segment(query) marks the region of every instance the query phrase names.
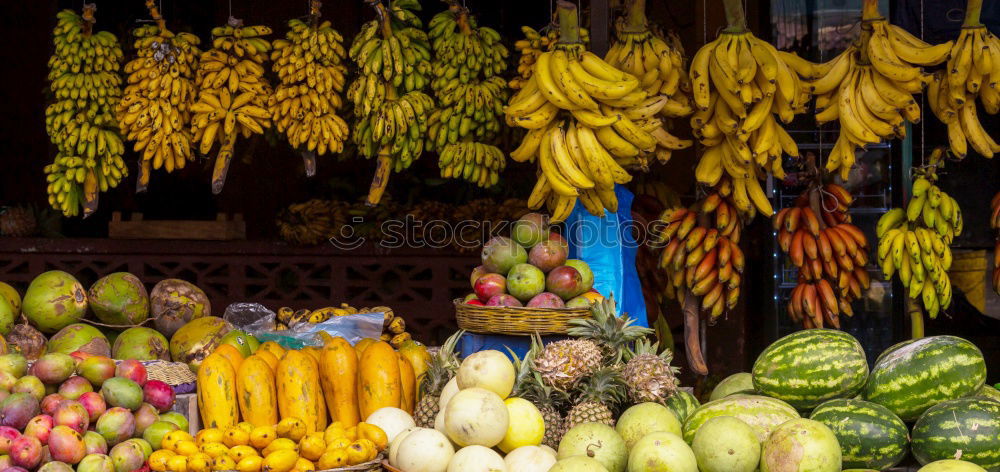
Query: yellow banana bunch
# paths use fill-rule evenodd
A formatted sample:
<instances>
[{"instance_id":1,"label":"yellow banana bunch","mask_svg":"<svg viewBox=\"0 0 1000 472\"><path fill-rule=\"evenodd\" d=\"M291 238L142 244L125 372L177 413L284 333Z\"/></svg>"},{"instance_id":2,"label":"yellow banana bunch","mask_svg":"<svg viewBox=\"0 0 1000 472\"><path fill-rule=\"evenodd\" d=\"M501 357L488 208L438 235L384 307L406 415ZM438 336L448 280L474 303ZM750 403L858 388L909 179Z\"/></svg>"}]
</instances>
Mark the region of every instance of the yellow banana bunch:
<instances>
[{"instance_id":1,"label":"yellow banana bunch","mask_svg":"<svg viewBox=\"0 0 1000 472\"><path fill-rule=\"evenodd\" d=\"M186 162L194 158L190 131L191 107L195 100L196 90L193 80L200 52L197 47L200 41L197 36L187 33L173 33L167 29L154 0L145 0L155 24L142 25L133 31L137 57L125 65L124 71L128 76L124 94L115 111L122 131L128 140L134 141L133 150L141 153L137 190L145 191L152 170L163 168L168 172L185 167Z\"/></svg>"},{"instance_id":2,"label":"yellow banana bunch","mask_svg":"<svg viewBox=\"0 0 1000 472\"><path fill-rule=\"evenodd\" d=\"M280 80L275 90L273 103L270 108L271 118L277 131L284 134L293 147L304 151L307 175L312 175L315 170L315 155L342 152L349 133L348 125L337 113L343 106L342 96L346 83L345 51L341 34L332 28L330 22L319 20L318 2L314 2L315 8L308 23L298 19L289 20L289 29L285 39L274 40L271 54L272 68Z\"/></svg>"},{"instance_id":3,"label":"yellow banana bunch","mask_svg":"<svg viewBox=\"0 0 1000 472\"><path fill-rule=\"evenodd\" d=\"M885 280L890 280L893 275L898 275L904 286L910 299L922 305L932 319L941 311L949 307L952 296L952 288L947 272L952 262L952 255L949 245L955 236L961 233L963 224L961 211L956 202L932 183L936 180L935 163L942 153L938 152L929 168L918 173L918 177L913 183L911 199L905 209L895 208L885 213L877 223L876 233L879 238L877 258Z\"/></svg>"},{"instance_id":4,"label":"yellow banana bunch","mask_svg":"<svg viewBox=\"0 0 1000 472\"><path fill-rule=\"evenodd\" d=\"M370 3L378 12L378 18L364 24L349 50L349 56L357 64L360 74L348 89L347 98L353 102L356 118L352 139L365 159L377 157L378 164L367 198L368 205L377 205L384 193L391 172L408 168L423 152L428 126L428 118L434 108L434 100L420 90L429 85L431 47L421 21L414 12L421 9L418 0L395 0L387 7L380 2Z\"/></svg>"},{"instance_id":5,"label":"yellow banana bunch","mask_svg":"<svg viewBox=\"0 0 1000 472\"><path fill-rule=\"evenodd\" d=\"M745 28L741 5L727 5L727 15L730 25L718 38L702 47L692 58L690 69L692 93L697 110L691 116L690 121L695 135L706 148L696 168L696 178L700 182L714 187L725 174L732 179L734 204L741 213L752 218L758 211L769 217L774 213L772 206L760 186L758 178L771 172L780 179L785 175L781 165L783 153L797 158L799 154L796 144L775 117L788 124L796 114L804 112L808 97L807 91L788 63L790 55L782 54L769 44L757 38Z\"/></svg>"},{"instance_id":6,"label":"yellow banana bunch","mask_svg":"<svg viewBox=\"0 0 1000 472\"><path fill-rule=\"evenodd\" d=\"M506 81L499 76L506 70L507 49L500 42L500 35L491 28L478 26L474 17L464 8L453 4L445 11L439 13L432 18L428 35L435 54L433 64L434 78L430 83L439 107L430 115L426 147L439 153L439 166L443 178L462 178L483 187L495 185L506 163L504 153L493 144L501 128L500 116L508 97Z\"/></svg>"},{"instance_id":7,"label":"yellow banana bunch","mask_svg":"<svg viewBox=\"0 0 1000 472\"><path fill-rule=\"evenodd\" d=\"M980 22L981 2L970 1L961 33L950 49L950 56L945 69L935 73L934 82L928 85L928 102L932 111L938 119L947 125L951 154L959 158L964 158L970 145L976 153L991 159L995 153L1000 151L1000 145L984 129L978 118L976 102L978 96L988 114L996 114L1000 108L1000 40Z\"/></svg>"},{"instance_id":8,"label":"yellow banana bunch","mask_svg":"<svg viewBox=\"0 0 1000 472\"><path fill-rule=\"evenodd\" d=\"M235 143L238 135L248 138L254 134L263 134L263 129L271 127L271 112L268 104L272 96L272 88L264 76L265 70L263 66L271 49L270 42L260 37L272 33L268 26L244 26L231 19L229 25L213 28L213 48L202 53L197 73L199 92L197 102L190 108L195 114L192 120L193 139L198 144L200 153L208 154L215 143L220 144L212 175L212 192L218 195L222 190L233 155Z\"/></svg>"},{"instance_id":9,"label":"yellow banana bunch","mask_svg":"<svg viewBox=\"0 0 1000 472\"><path fill-rule=\"evenodd\" d=\"M49 205L68 216L76 216L82 207L84 217L97 210L98 193L116 187L128 171L121 157L124 149L114 111L121 97L122 79L118 72L123 56L119 43L114 35L105 31L92 31L94 7L88 4L81 16L70 10L63 10L57 14L58 21L53 33L55 51L49 62L48 80L54 100L46 109L46 130L58 151L53 163L45 167Z\"/></svg>"},{"instance_id":10,"label":"yellow banana bunch","mask_svg":"<svg viewBox=\"0 0 1000 472\"><path fill-rule=\"evenodd\" d=\"M559 40L559 29L547 27L540 31L527 26L522 26L521 30L525 38L515 42L515 48L519 54L517 71L518 75L509 81L510 88L517 90L521 89L531 76L535 62L541 53L552 49ZM579 34L580 42L589 48L589 33L587 29L580 27Z\"/></svg>"}]
</instances>

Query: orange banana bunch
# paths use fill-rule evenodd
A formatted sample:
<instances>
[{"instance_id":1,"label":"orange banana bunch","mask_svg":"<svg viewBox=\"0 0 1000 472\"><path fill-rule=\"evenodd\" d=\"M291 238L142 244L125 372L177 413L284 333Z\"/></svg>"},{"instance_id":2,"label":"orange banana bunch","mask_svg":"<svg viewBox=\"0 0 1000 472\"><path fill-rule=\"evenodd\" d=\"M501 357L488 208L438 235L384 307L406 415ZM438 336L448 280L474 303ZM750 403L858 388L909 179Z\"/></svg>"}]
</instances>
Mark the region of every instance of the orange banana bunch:
<instances>
[{"instance_id":1,"label":"orange banana bunch","mask_svg":"<svg viewBox=\"0 0 1000 472\"><path fill-rule=\"evenodd\" d=\"M742 227L740 215L731 198L734 187L728 178L720 182L715 191L691 208L674 208L666 210L661 216L661 221L666 224L660 235L661 241L666 244L660 256L659 267L666 270L680 302L683 304L687 296L699 297L699 308L713 321L737 304L745 262L744 254L738 244Z\"/></svg>"},{"instance_id":2,"label":"orange banana bunch","mask_svg":"<svg viewBox=\"0 0 1000 472\"><path fill-rule=\"evenodd\" d=\"M868 260L868 242L862 231L851 223L847 210L854 200L845 189L835 184L828 184L821 187L812 187L800 196L793 207L781 209L774 220L774 227L778 232L779 245L799 271L798 285L792 291L788 311L793 320L801 323L807 328L821 328L825 325L840 328L839 315L853 316L851 302L861 296L862 291L869 287L870 279L866 267Z\"/></svg>"}]
</instances>

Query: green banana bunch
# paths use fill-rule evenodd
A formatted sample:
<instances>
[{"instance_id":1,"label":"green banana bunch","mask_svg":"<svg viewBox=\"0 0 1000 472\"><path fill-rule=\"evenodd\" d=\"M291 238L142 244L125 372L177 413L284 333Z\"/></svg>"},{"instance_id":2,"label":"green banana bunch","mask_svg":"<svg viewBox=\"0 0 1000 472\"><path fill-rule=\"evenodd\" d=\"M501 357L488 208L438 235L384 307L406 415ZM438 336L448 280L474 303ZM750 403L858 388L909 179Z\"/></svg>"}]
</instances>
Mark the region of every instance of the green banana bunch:
<instances>
[{"instance_id":1,"label":"green banana bunch","mask_svg":"<svg viewBox=\"0 0 1000 472\"><path fill-rule=\"evenodd\" d=\"M895 208L883 214L876 226L876 233L879 238L877 258L886 281L895 274L899 276L910 298L921 302L931 318L935 318L940 310L946 309L951 304L952 290L947 271L951 266L953 257L949 245L955 236L961 233L963 225L961 211L954 199L939 189L933 182L936 176L933 166L914 181L911 198L906 208Z\"/></svg>"},{"instance_id":2,"label":"green banana bunch","mask_svg":"<svg viewBox=\"0 0 1000 472\"><path fill-rule=\"evenodd\" d=\"M395 0L387 6L379 2L369 3L376 10L378 18L364 24L348 51L349 56L358 66L359 76L348 88L347 97L353 104L356 117L352 139L365 158L377 157L378 165L367 199L368 204L377 205L384 193L391 171L399 172L409 167L423 152L428 126L428 119L434 108L434 100L421 90L431 83L430 44L421 22L414 12L421 8L417 0Z\"/></svg>"},{"instance_id":3,"label":"green banana bunch","mask_svg":"<svg viewBox=\"0 0 1000 472\"><path fill-rule=\"evenodd\" d=\"M146 5L156 23L143 25L133 30L137 57L126 63L124 71L128 76L124 94L116 109L116 113L122 133L129 140L134 142L133 150L141 153L137 189L142 192L147 187L152 169L165 168L168 173L181 168L194 158L190 131L191 107L197 96L194 78L200 52L197 46L200 42L197 36L187 33L174 33L166 29L164 21L152 0L147 0Z\"/></svg>"},{"instance_id":4,"label":"green banana bunch","mask_svg":"<svg viewBox=\"0 0 1000 472\"><path fill-rule=\"evenodd\" d=\"M58 21L53 33L55 52L48 62L50 87L55 100L46 109L46 130L57 149L57 155L52 165L46 166L48 199L51 206L67 216L77 216L82 205L84 217L97 209L98 193L116 187L128 172L122 157L124 149L114 111L122 95L122 79L118 73L123 56L119 43L114 35L106 31L92 32L93 8L85 8L83 17L70 10L63 10L57 14Z\"/></svg>"},{"instance_id":5,"label":"green banana bunch","mask_svg":"<svg viewBox=\"0 0 1000 472\"><path fill-rule=\"evenodd\" d=\"M285 39L274 41L272 55L273 69L281 81L274 94L274 102L271 108L272 118L278 131L285 134L293 147L316 152L321 155L331 152L341 152L349 134L348 124L336 113L343 105L342 93L346 83L345 51L343 45L343 38L331 25L329 21L320 22L317 10L310 23L295 19L289 21L290 30Z\"/></svg>"},{"instance_id":6,"label":"green banana bunch","mask_svg":"<svg viewBox=\"0 0 1000 472\"><path fill-rule=\"evenodd\" d=\"M435 77L430 84L440 107L430 117L427 148L440 152L439 165L442 177L466 179L481 186L491 186L499 181L499 172L505 168L505 155L493 145L502 127L500 119L508 96L506 81L499 76L506 68L507 49L499 42L499 34L493 29L478 26L468 10L453 4L448 10L439 13L431 20L429 36L435 55L433 66Z\"/></svg>"}]
</instances>

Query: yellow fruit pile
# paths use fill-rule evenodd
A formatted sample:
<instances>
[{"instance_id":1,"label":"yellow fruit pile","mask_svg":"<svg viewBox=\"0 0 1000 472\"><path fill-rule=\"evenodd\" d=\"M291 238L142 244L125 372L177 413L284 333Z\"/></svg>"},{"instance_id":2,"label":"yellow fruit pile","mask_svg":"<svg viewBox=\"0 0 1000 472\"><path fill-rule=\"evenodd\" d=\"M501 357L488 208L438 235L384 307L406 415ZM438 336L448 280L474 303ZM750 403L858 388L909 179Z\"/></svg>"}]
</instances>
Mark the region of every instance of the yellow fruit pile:
<instances>
[{"instance_id":1,"label":"yellow fruit pile","mask_svg":"<svg viewBox=\"0 0 1000 472\"><path fill-rule=\"evenodd\" d=\"M57 13L58 21L53 33L54 53L49 62L48 80L55 99L46 109L46 130L58 151L53 163L45 167L49 205L68 216L77 216L82 206L84 217L97 210L98 193L115 187L128 172L122 158L124 148L114 113L114 109L121 97L121 77L118 72L122 59L122 52L116 36L105 31L92 31L94 5L86 5L82 17L69 9Z\"/></svg>"},{"instance_id":2,"label":"yellow fruit pile","mask_svg":"<svg viewBox=\"0 0 1000 472\"><path fill-rule=\"evenodd\" d=\"M272 45L260 36L272 34L268 26L242 26L242 22L232 19L229 25L213 28L213 49L202 53L197 73L199 88L198 101L190 108L195 114L192 121L195 142L199 143L199 151L203 154L209 153L215 143L219 142L219 151L215 161L212 179L212 191L216 194L221 193L233 155L236 139L239 134L248 139L252 134L263 134L263 129L271 126L268 102L273 91L265 76L264 65Z\"/></svg>"},{"instance_id":3,"label":"yellow fruit pile","mask_svg":"<svg viewBox=\"0 0 1000 472\"><path fill-rule=\"evenodd\" d=\"M195 100L196 91L194 77L200 52L197 47L200 41L197 36L187 33L174 33L168 30L154 0L146 0L146 6L156 24L142 25L133 31L137 57L125 65L124 71L128 76L125 91L116 111L121 130L128 140L135 142L133 150L141 153L137 189L142 192L147 188L152 170L164 167L168 172L185 167L186 161L193 160L192 139L190 131L191 107Z\"/></svg>"},{"instance_id":4,"label":"yellow fruit pile","mask_svg":"<svg viewBox=\"0 0 1000 472\"><path fill-rule=\"evenodd\" d=\"M373 461L387 446L387 435L379 427L363 422L348 428L335 422L322 431L307 432L304 422L296 418L287 418L275 425L259 426L246 422L224 428L205 428L192 437L186 431L173 431L164 436L160 446L149 458L150 469L156 471L187 472L226 471L253 472L302 472L346 467Z\"/></svg>"}]
</instances>

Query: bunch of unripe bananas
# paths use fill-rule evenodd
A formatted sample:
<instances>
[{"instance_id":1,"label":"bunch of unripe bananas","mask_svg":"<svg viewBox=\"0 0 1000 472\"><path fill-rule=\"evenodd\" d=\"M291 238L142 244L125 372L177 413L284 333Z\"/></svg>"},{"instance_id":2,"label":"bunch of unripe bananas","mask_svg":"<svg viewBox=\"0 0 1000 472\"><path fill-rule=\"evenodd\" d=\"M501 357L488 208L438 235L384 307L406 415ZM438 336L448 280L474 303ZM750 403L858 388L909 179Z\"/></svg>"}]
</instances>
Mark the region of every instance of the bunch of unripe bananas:
<instances>
[{"instance_id":1,"label":"bunch of unripe bananas","mask_svg":"<svg viewBox=\"0 0 1000 472\"><path fill-rule=\"evenodd\" d=\"M190 130L191 108L197 93L194 78L200 52L197 47L200 41L197 36L187 33L173 33L167 29L154 0L146 0L146 5L156 23L143 25L133 30L137 57L125 65L124 71L128 76L124 94L116 109L117 116L121 130L128 140L134 141L133 151L141 152L137 189L142 192L147 188L152 170L164 168L169 172L185 167L186 162L193 159L192 138Z\"/></svg>"},{"instance_id":2,"label":"bunch of unripe bananas","mask_svg":"<svg viewBox=\"0 0 1000 472\"><path fill-rule=\"evenodd\" d=\"M994 253L992 279L994 291L1000 295L1000 234L997 235ZM997 231L1000 231L1000 191L992 198L991 205L991 214L990 227Z\"/></svg>"},{"instance_id":3,"label":"bunch of unripe bananas","mask_svg":"<svg viewBox=\"0 0 1000 472\"><path fill-rule=\"evenodd\" d=\"M955 236L961 233L963 224L961 211L955 200L935 186L936 175L933 166L915 180L912 189L912 196L905 210L901 208L895 208L885 213L877 223L876 232L879 238L877 256L880 267L886 280L897 274L905 287L909 298L915 302L922 301L923 307L931 318L935 318L939 311L949 307L952 297L952 288L947 272L952 262L952 253L949 245Z\"/></svg>"},{"instance_id":4,"label":"bunch of unripe bananas","mask_svg":"<svg viewBox=\"0 0 1000 472\"><path fill-rule=\"evenodd\" d=\"M442 178L462 178L483 187L495 185L506 163L504 153L493 144L501 128L500 116L508 97L506 82L500 76L506 69L507 49L500 42L500 35L492 28L477 26L475 18L463 7L452 3L448 9L434 16L430 23L429 38L435 54L433 64L434 78L430 83L439 107L429 117L427 148L438 152Z\"/></svg>"},{"instance_id":5,"label":"bunch of unripe bananas","mask_svg":"<svg viewBox=\"0 0 1000 472\"><path fill-rule=\"evenodd\" d=\"M840 327L840 315L853 316L852 304L870 285L870 278L866 268L868 261L868 242L862 231L850 222L850 216L847 212L854 199L847 190L837 184L811 185L796 200L794 206L779 210L773 221L780 248L799 271L797 284L791 293L787 311L793 321L801 323L806 328Z\"/></svg>"},{"instance_id":6,"label":"bunch of unripe bananas","mask_svg":"<svg viewBox=\"0 0 1000 472\"><path fill-rule=\"evenodd\" d=\"M659 267L666 270L679 302L684 306L691 296L703 314L713 321L735 307L738 301L741 288L741 279L745 264L744 254L738 245L742 228L741 215L732 200L733 188L730 178L724 178L708 196L690 208L668 208L659 218L665 226L660 235L660 242L666 244L660 256Z\"/></svg>"},{"instance_id":7,"label":"bunch of unripe bananas","mask_svg":"<svg viewBox=\"0 0 1000 472\"><path fill-rule=\"evenodd\" d=\"M798 78L789 68L787 56L746 30L741 14L732 16L727 10L731 25L715 40L702 47L692 58L690 72L692 92L697 109L690 118L694 134L706 148L696 170L697 181L714 187L725 173L732 179L734 201L742 214L752 218L757 211L769 217L774 213L757 180L770 172L780 178L784 174L781 167L782 155L798 156L798 147L774 116L787 123L804 110L809 95Z\"/></svg>"},{"instance_id":8,"label":"bunch of unripe bananas","mask_svg":"<svg viewBox=\"0 0 1000 472\"><path fill-rule=\"evenodd\" d=\"M431 64L431 47L421 21L413 11L421 9L417 0L395 0L387 7L379 2L369 2L376 10L378 17L362 26L349 51L350 58L357 64L360 74L348 89L347 96L353 103L357 119L352 138L362 155L367 158L377 157L378 164L367 199L367 204L374 205L381 201L391 170L398 172L409 167L422 153L425 143L429 116L434 108L434 100L420 90L430 84Z\"/></svg>"},{"instance_id":9,"label":"bunch of unripe bananas","mask_svg":"<svg viewBox=\"0 0 1000 472\"><path fill-rule=\"evenodd\" d=\"M947 125L951 154L962 159L966 154L970 145L976 152L985 157L992 158L995 152L1000 152L1000 146L984 129L979 120L976 103L977 96L989 114L997 114L1000 108L1000 40L980 22L981 4L975 6L971 5L966 11L966 18L958 38L952 45L946 68L935 73L933 83L928 85L928 102L932 111L938 119Z\"/></svg>"},{"instance_id":10,"label":"bunch of unripe bananas","mask_svg":"<svg viewBox=\"0 0 1000 472\"><path fill-rule=\"evenodd\" d=\"M347 223L346 206L340 202L318 199L312 199L305 202L292 204L278 215L276 222L281 240L300 245L314 245L328 242Z\"/></svg>"},{"instance_id":11,"label":"bunch of unripe bananas","mask_svg":"<svg viewBox=\"0 0 1000 472\"><path fill-rule=\"evenodd\" d=\"M212 29L213 48L202 53L197 73L199 92L197 102L190 108L195 114L192 120L194 139L198 144L200 153L208 154L215 143L219 144L212 177L212 191L216 194L221 192L233 157L235 144L238 135L248 138L254 134L263 134L264 129L271 126L269 103L273 90L265 77L264 64L271 49L271 43L260 36L271 35L272 29L266 26L242 26L242 22L230 18L230 24Z\"/></svg>"},{"instance_id":12,"label":"bunch of unripe bananas","mask_svg":"<svg viewBox=\"0 0 1000 472\"><path fill-rule=\"evenodd\" d=\"M347 70L345 62L346 55L341 34L331 27L331 22L319 20L319 1L314 1L308 23L298 19L290 20L288 32L285 39L274 40L271 55L272 67L280 82L276 87L271 108L271 117L277 131L285 135L292 147L305 151L306 175L312 175L315 170L314 156L342 152L349 135L349 126L337 113L343 105L342 93L345 87Z\"/></svg>"},{"instance_id":13,"label":"bunch of unripe bananas","mask_svg":"<svg viewBox=\"0 0 1000 472\"><path fill-rule=\"evenodd\" d=\"M528 26L522 26L521 30L525 38L515 42L515 49L519 54L517 75L509 81L509 88L517 90L523 88L532 75L535 62L541 53L552 49L559 40L559 29L548 27L541 32ZM579 31L579 41L589 47L589 30L581 27Z\"/></svg>"},{"instance_id":14,"label":"bunch of unripe bananas","mask_svg":"<svg viewBox=\"0 0 1000 472\"><path fill-rule=\"evenodd\" d=\"M46 109L46 130L57 150L53 163L45 167L49 205L68 216L76 216L82 210L85 217L97 209L98 193L116 187L128 171L121 157L124 149L114 110L121 97L122 79L118 72L123 56L119 43L114 35L106 31L92 32L94 6L86 6L82 17L70 9L57 13L58 22L53 32L55 51L49 62L48 80L54 100Z\"/></svg>"}]
</instances>

